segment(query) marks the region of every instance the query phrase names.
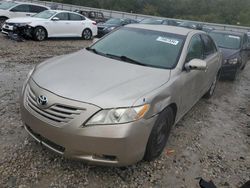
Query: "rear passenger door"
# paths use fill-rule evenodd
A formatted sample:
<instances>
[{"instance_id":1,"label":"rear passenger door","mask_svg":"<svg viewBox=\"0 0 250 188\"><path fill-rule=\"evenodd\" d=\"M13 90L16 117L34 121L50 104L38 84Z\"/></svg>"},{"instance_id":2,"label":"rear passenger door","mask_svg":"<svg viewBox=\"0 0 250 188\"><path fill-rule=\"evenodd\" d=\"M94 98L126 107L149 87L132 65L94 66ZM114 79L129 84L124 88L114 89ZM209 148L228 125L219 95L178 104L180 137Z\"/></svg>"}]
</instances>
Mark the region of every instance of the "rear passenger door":
<instances>
[{"instance_id":1,"label":"rear passenger door","mask_svg":"<svg viewBox=\"0 0 250 188\"><path fill-rule=\"evenodd\" d=\"M71 30L71 35L77 37L81 37L82 35L82 33L85 27L86 27L84 22L85 18L82 16L77 14L71 13L69 13L69 18Z\"/></svg>"},{"instance_id":2,"label":"rear passenger door","mask_svg":"<svg viewBox=\"0 0 250 188\"><path fill-rule=\"evenodd\" d=\"M211 86L218 71L218 66L220 66L220 62L219 61L221 60L219 55L218 52L218 51L214 42L211 38L211 37L206 34L201 34L202 42L203 40L204 50L204 59L207 63L207 67L206 76L204 82L204 87L202 91L202 93L205 93L210 87Z\"/></svg>"}]
</instances>

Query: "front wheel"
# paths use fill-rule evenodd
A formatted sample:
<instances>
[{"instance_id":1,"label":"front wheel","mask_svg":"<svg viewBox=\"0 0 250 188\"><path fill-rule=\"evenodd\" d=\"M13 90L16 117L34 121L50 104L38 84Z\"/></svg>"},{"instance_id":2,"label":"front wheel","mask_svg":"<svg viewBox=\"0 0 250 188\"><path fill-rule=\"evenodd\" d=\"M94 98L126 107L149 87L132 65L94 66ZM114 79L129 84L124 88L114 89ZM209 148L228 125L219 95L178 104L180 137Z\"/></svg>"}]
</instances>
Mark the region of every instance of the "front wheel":
<instances>
[{"instance_id":1,"label":"front wheel","mask_svg":"<svg viewBox=\"0 0 250 188\"><path fill-rule=\"evenodd\" d=\"M47 37L47 30L46 32L45 28L41 27L37 27L34 29L33 36L34 40L38 41L42 41L46 39Z\"/></svg>"},{"instance_id":2,"label":"front wheel","mask_svg":"<svg viewBox=\"0 0 250 188\"><path fill-rule=\"evenodd\" d=\"M85 29L82 34L82 38L85 40L90 40L92 37L92 33L90 29Z\"/></svg>"},{"instance_id":3,"label":"front wheel","mask_svg":"<svg viewBox=\"0 0 250 188\"><path fill-rule=\"evenodd\" d=\"M146 151L144 156L144 160L149 161L151 161L160 156L166 145L168 138L170 134L171 129L174 123L174 113L172 109L173 108L168 107L160 113L157 120L156 121L152 130L147 144Z\"/></svg>"}]
</instances>

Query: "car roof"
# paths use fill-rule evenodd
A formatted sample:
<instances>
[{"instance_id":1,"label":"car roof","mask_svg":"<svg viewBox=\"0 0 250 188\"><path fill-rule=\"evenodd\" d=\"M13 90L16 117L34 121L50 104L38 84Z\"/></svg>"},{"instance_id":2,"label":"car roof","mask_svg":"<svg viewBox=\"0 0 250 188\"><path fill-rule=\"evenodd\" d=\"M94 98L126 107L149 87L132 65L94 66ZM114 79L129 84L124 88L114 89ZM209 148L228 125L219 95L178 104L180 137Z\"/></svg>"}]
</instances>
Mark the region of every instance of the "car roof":
<instances>
[{"instance_id":1,"label":"car roof","mask_svg":"<svg viewBox=\"0 0 250 188\"><path fill-rule=\"evenodd\" d=\"M236 31L222 30L214 30L210 32L213 33L219 33L228 34L242 36L246 33L242 32L238 31L240 32Z\"/></svg>"},{"instance_id":2,"label":"car roof","mask_svg":"<svg viewBox=\"0 0 250 188\"><path fill-rule=\"evenodd\" d=\"M48 8L50 7L43 5L35 3L24 2L16 1L12 1L15 3L19 4L23 4L34 5ZM8 1L7 0L7 2L8 2Z\"/></svg>"},{"instance_id":3,"label":"car roof","mask_svg":"<svg viewBox=\"0 0 250 188\"><path fill-rule=\"evenodd\" d=\"M62 12L71 13L78 14L82 16L84 15L82 15L77 12L64 10L50 10L48 11L53 11L57 13L64 13Z\"/></svg>"},{"instance_id":4,"label":"car roof","mask_svg":"<svg viewBox=\"0 0 250 188\"><path fill-rule=\"evenodd\" d=\"M185 36L189 34L190 32L205 33L205 32L197 30L196 30L185 28L173 26L163 25L158 25L142 24L130 24L125 26L126 27L133 28L146 29L156 31L170 33L174 34L183 35Z\"/></svg>"}]
</instances>

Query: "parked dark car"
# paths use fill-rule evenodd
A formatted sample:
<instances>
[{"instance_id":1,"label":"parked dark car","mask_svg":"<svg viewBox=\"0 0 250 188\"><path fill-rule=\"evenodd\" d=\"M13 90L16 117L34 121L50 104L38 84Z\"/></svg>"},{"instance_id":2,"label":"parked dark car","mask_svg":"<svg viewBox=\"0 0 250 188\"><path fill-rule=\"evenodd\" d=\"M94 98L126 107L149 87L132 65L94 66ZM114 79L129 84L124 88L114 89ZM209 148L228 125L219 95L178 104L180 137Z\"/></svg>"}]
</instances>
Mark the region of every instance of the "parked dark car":
<instances>
[{"instance_id":1,"label":"parked dark car","mask_svg":"<svg viewBox=\"0 0 250 188\"><path fill-rule=\"evenodd\" d=\"M185 22L180 23L180 25L178 26L187 28L191 29L202 30L203 26L201 23L192 22L188 21L183 21Z\"/></svg>"},{"instance_id":2,"label":"parked dark car","mask_svg":"<svg viewBox=\"0 0 250 188\"><path fill-rule=\"evenodd\" d=\"M214 30L215 30L215 28L207 25L203 25L202 30L208 33Z\"/></svg>"},{"instance_id":3,"label":"parked dark car","mask_svg":"<svg viewBox=\"0 0 250 188\"><path fill-rule=\"evenodd\" d=\"M249 49L248 42L248 38L246 33L237 32L233 31L225 31L215 30L211 32L210 31L210 35L214 40L215 41L222 52L223 56L223 62L221 72L221 77L224 79L235 80L236 77L239 72L239 70L243 70L245 67L249 57L248 58Z\"/></svg>"},{"instance_id":4,"label":"parked dark car","mask_svg":"<svg viewBox=\"0 0 250 188\"><path fill-rule=\"evenodd\" d=\"M110 19L104 23L99 23L98 26L98 33L97 37L101 37L107 34L113 30L117 28L125 25L134 23L138 23L138 21L131 19L124 19L116 18L112 18Z\"/></svg>"},{"instance_id":5,"label":"parked dark car","mask_svg":"<svg viewBox=\"0 0 250 188\"><path fill-rule=\"evenodd\" d=\"M108 20L105 18L103 13L101 12L91 11L75 10L75 12L76 12L83 15L84 16L96 22L97 23L102 23Z\"/></svg>"},{"instance_id":6,"label":"parked dark car","mask_svg":"<svg viewBox=\"0 0 250 188\"><path fill-rule=\"evenodd\" d=\"M178 25L177 21L174 20L164 19L148 18L144 19L139 23L141 24L145 24L160 25L169 25L176 26Z\"/></svg>"}]
</instances>

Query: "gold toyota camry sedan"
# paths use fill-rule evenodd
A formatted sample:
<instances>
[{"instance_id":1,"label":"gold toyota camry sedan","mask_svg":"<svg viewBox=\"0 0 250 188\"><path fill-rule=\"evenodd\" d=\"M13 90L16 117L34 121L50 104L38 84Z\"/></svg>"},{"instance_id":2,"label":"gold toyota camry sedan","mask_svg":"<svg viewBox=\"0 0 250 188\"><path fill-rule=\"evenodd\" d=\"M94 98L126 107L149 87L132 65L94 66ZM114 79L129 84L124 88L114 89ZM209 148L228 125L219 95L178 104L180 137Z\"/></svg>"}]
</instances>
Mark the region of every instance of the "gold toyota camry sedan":
<instances>
[{"instance_id":1,"label":"gold toyota camry sedan","mask_svg":"<svg viewBox=\"0 0 250 188\"><path fill-rule=\"evenodd\" d=\"M211 97L214 91L221 66L221 55L212 39L206 33L201 31L171 26L135 24L123 27L106 36L89 47L72 54L53 58L38 65L29 73L27 80L24 84L21 96L21 113L27 132L36 140L48 148L66 157L83 160L93 164L115 166L124 166L133 164L141 160L151 161L158 157L164 149L172 127L187 113L198 100L204 96Z\"/></svg>"}]
</instances>

